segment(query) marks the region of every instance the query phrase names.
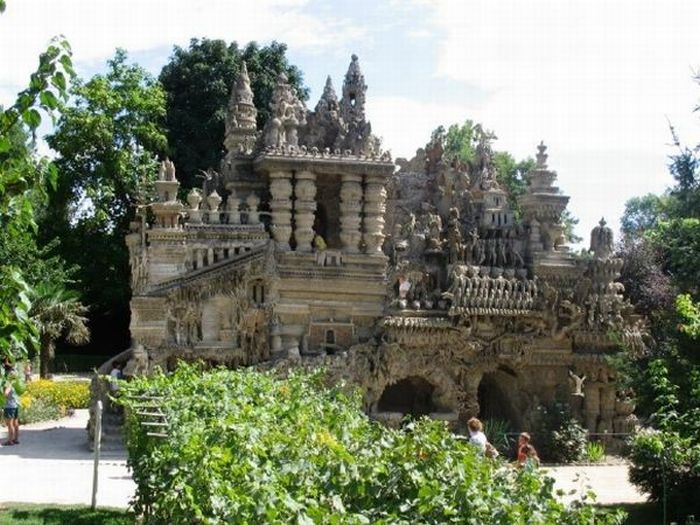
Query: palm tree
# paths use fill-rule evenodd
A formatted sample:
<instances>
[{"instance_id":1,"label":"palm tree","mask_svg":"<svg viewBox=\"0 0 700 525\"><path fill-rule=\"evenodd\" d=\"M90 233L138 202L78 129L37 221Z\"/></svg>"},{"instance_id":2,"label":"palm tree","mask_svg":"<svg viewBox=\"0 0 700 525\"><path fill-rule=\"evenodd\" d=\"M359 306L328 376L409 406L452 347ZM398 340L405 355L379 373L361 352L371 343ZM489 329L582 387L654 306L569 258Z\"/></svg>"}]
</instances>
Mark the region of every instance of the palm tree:
<instances>
[{"instance_id":1,"label":"palm tree","mask_svg":"<svg viewBox=\"0 0 700 525\"><path fill-rule=\"evenodd\" d=\"M83 344L88 342L90 337L89 329L86 324L87 320L85 316L87 309L79 300L75 292L65 289L61 284L53 283L41 283L34 288L30 315L39 332L40 352L40 377L45 378L49 377L50 365L55 356L56 341L62 337L72 344Z\"/></svg>"}]
</instances>

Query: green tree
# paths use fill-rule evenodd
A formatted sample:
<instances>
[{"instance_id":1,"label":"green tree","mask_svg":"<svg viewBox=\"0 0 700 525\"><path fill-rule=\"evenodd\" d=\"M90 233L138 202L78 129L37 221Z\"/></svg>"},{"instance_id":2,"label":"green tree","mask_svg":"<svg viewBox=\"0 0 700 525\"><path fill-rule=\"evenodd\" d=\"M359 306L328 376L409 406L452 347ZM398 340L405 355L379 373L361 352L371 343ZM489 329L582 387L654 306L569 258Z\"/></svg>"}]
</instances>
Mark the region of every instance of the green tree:
<instances>
[{"instance_id":1,"label":"green tree","mask_svg":"<svg viewBox=\"0 0 700 525\"><path fill-rule=\"evenodd\" d=\"M642 433L633 440L631 458L633 463L630 473L632 481L651 494L652 499L660 501L679 519L690 513L700 514L700 503L695 496L700 482L700 352L700 311L697 261L700 255L700 147L683 147L673 128L671 132L677 149L670 159L669 170L676 182L663 196L647 196L628 202L622 222L624 235L620 253L629 260L622 272L633 300L641 298L642 310L649 316L653 337L647 354L621 360L622 373L636 391L641 414L650 416L651 429Z\"/></svg>"},{"instance_id":2,"label":"green tree","mask_svg":"<svg viewBox=\"0 0 700 525\"><path fill-rule=\"evenodd\" d=\"M258 127L262 128L269 117L269 106L276 81L280 73L284 72L303 100L308 97L308 89L304 87L302 73L296 66L289 64L286 54L287 46L277 42L261 47L253 41L241 49L236 42L228 44L222 40L205 39L191 39L189 48L175 47L169 63L164 66L159 77L167 96L167 118L168 138L172 159L176 165L183 188L198 186L197 175L200 171L210 168L218 169L223 153L224 123L230 90L240 69L241 61L246 61L254 94L254 101L258 111Z\"/></svg>"},{"instance_id":3,"label":"green tree","mask_svg":"<svg viewBox=\"0 0 700 525\"><path fill-rule=\"evenodd\" d=\"M67 81L73 75L70 47L64 39L55 39L39 58L39 66L30 78L29 86L20 93L14 103L5 109L0 109L0 355L13 358L25 355L37 340L37 331L28 313L31 307L30 293L23 267L12 257L9 248L22 244L19 239L31 237L36 230L34 216L36 205L43 200L47 186L55 182L56 174L54 167L45 159L37 159L32 149L27 145L26 136L34 136L42 120L42 113L52 118L61 100L67 98ZM6 4L0 1L0 13L5 10Z\"/></svg>"},{"instance_id":4,"label":"green tree","mask_svg":"<svg viewBox=\"0 0 700 525\"><path fill-rule=\"evenodd\" d=\"M90 316L92 323L105 324L106 331L99 330L109 345L119 346L127 343L129 280L128 254L124 241L135 203L149 190L158 170L157 156L166 151L166 137L164 129L165 95L158 82L138 65L130 64L125 50L118 50L108 64L107 72L75 83L70 104L65 107L53 134L47 137L48 144L59 154L55 162L60 176L41 222L41 239L45 243L60 237L59 252L67 262L80 268L75 278L81 283L82 301L91 305Z\"/></svg>"},{"instance_id":5,"label":"green tree","mask_svg":"<svg viewBox=\"0 0 700 525\"><path fill-rule=\"evenodd\" d=\"M39 333L40 377L45 378L49 377L51 364L55 356L56 341L64 337L70 344L83 344L89 341L89 331L86 318L87 308L81 304L76 293L65 289L60 284L52 283L42 283L34 289L31 295L32 305L30 312L31 318L37 327Z\"/></svg>"}]
</instances>

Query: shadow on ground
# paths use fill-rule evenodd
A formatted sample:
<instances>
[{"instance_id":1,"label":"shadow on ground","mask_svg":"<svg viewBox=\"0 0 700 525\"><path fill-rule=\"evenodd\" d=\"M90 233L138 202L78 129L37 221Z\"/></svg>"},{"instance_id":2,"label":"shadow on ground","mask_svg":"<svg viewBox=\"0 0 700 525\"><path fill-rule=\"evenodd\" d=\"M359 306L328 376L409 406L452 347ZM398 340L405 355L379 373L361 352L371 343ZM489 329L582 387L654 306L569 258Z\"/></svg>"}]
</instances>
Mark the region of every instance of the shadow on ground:
<instances>
[{"instance_id":1,"label":"shadow on ground","mask_svg":"<svg viewBox=\"0 0 700 525\"><path fill-rule=\"evenodd\" d=\"M9 455L33 459L43 459L90 460L94 458L94 454L89 450L86 430L82 428L60 426L46 429L28 429L20 427L20 445L0 446L0 456ZM124 449L102 451L101 458L105 459L126 460L126 453Z\"/></svg>"}]
</instances>

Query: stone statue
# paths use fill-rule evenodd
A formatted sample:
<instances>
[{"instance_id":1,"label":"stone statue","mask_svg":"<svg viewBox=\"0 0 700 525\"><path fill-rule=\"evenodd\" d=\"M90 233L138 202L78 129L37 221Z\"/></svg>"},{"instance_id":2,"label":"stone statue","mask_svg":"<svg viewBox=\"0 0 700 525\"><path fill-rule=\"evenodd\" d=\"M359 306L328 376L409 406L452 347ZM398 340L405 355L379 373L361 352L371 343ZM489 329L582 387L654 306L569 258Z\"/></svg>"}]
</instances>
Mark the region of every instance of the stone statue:
<instances>
[{"instance_id":1,"label":"stone statue","mask_svg":"<svg viewBox=\"0 0 700 525\"><path fill-rule=\"evenodd\" d=\"M573 382L574 386L574 391L571 395L578 396L584 396L583 389L583 384L586 379L586 375L579 376L574 373L570 368L568 373Z\"/></svg>"},{"instance_id":2,"label":"stone statue","mask_svg":"<svg viewBox=\"0 0 700 525\"><path fill-rule=\"evenodd\" d=\"M303 103L298 98L289 84L285 73L280 73L270 104L271 116L264 130L265 147L298 146L298 128L306 124L306 109Z\"/></svg>"},{"instance_id":3,"label":"stone statue","mask_svg":"<svg viewBox=\"0 0 700 525\"><path fill-rule=\"evenodd\" d=\"M594 228L591 233L590 249L594 254L596 258L602 259L606 259L610 258L614 250L613 234L612 229L607 226L604 218L601 218L599 225Z\"/></svg>"}]
</instances>

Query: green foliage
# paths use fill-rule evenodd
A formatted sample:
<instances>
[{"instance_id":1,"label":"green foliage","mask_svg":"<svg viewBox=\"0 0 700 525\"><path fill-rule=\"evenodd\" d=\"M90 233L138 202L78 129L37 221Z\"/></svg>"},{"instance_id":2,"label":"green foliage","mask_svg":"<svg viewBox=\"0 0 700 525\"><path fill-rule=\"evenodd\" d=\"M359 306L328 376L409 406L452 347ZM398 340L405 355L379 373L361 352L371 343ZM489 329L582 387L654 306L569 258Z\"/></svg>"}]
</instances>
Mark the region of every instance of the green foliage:
<instances>
[{"instance_id":1,"label":"green foliage","mask_svg":"<svg viewBox=\"0 0 700 525\"><path fill-rule=\"evenodd\" d=\"M697 258L700 251L700 219L683 217L660 222L656 228L648 232L648 238L663 254L665 271L672 275L677 286L682 290L686 290L696 296L700 293L700 268L697 264Z\"/></svg>"},{"instance_id":2,"label":"green foliage","mask_svg":"<svg viewBox=\"0 0 700 525\"><path fill-rule=\"evenodd\" d=\"M586 444L585 451L585 457L586 461L593 463L599 462L603 460L605 456L605 447L603 443L590 441Z\"/></svg>"},{"instance_id":3,"label":"green foliage","mask_svg":"<svg viewBox=\"0 0 700 525\"><path fill-rule=\"evenodd\" d=\"M47 137L48 144L59 154L56 163L60 176L56 189L50 196L50 203L42 220L41 239L46 243L55 238L61 238L59 250L64 260L81 268L76 278L82 283L84 303L95 305L95 313L114 310L128 303L129 292L128 252L123 240L135 205L148 196L158 171L157 156L166 151L166 138L164 129L165 95L158 82L138 65L129 64L126 52L118 49L105 74L99 74L86 81L77 81L72 91L71 103L65 107L53 134Z\"/></svg>"},{"instance_id":4,"label":"green foliage","mask_svg":"<svg viewBox=\"0 0 700 525\"><path fill-rule=\"evenodd\" d=\"M182 365L170 376L159 374L125 383L120 398L127 408L127 442L130 466L137 486L134 509L148 523L302 523L306 524L519 523L563 523L567 524L620 523L621 515L603 515L592 506L576 504L568 508L552 496L553 479L544 477L537 469L518 469L481 457L473 448L456 440L443 423L426 419L409 423L404 430L391 430L369 420L360 410L360 395L347 393L342 387L324 387L321 374L293 373L285 379L252 370L203 372L197 367ZM138 420L131 395L163 395L161 406L169 423L167 440L150 439Z\"/></svg>"},{"instance_id":5,"label":"green foliage","mask_svg":"<svg viewBox=\"0 0 700 525\"><path fill-rule=\"evenodd\" d=\"M621 231L624 236L639 236L650 230L654 229L660 221L666 218L666 209L668 205L668 197L648 194L642 197L634 197L628 200L625 204L625 210L621 219Z\"/></svg>"},{"instance_id":6,"label":"green foliage","mask_svg":"<svg viewBox=\"0 0 700 525\"><path fill-rule=\"evenodd\" d=\"M118 509L100 509L92 510L88 507L82 506L22 504L4 504L0 510L0 525L132 525L135 519L132 513Z\"/></svg>"},{"instance_id":7,"label":"green foliage","mask_svg":"<svg viewBox=\"0 0 700 525\"><path fill-rule=\"evenodd\" d=\"M560 463L565 463L582 460L586 451L587 437L586 431L572 415L568 406L560 402L555 402L551 405L538 407L536 430L535 434L537 449L542 460Z\"/></svg>"},{"instance_id":8,"label":"green foliage","mask_svg":"<svg viewBox=\"0 0 700 525\"><path fill-rule=\"evenodd\" d=\"M641 489L649 493L651 501L662 501L666 498L666 504L672 516L681 518L688 514L700 512L700 503L697 496L700 483L700 443L696 436L683 436L677 432L667 431L645 430L636 435L632 444L630 458L632 464L630 468L630 480Z\"/></svg>"},{"instance_id":9,"label":"green foliage","mask_svg":"<svg viewBox=\"0 0 700 525\"><path fill-rule=\"evenodd\" d=\"M167 95L167 117L168 139L171 149L171 156L179 172L179 178L185 189L200 185L196 178L200 171L210 168L218 169L223 155L224 124L230 91L240 69L242 60L246 61L254 96L254 102L258 111L258 126L262 129L270 114L269 106L275 84L280 73L284 72L303 100L308 97L308 89L303 86L302 72L295 66L290 65L286 56L286 45L276 42L260 47L253 41L241 49L235 41L228 45L222 40L191 39L189 48L175 47L169 63L165 65L160 75L160 80Z\"/></svg>"},{"instance_id":10,"label":"green foliage","mask_svg":"<svg viewBox=\"0 0 700 525\"><path fill-rule=\"evenodd\" d=\"M56 170L46 159L36 159L27 142L27 137L35 134L42 120L42 113L52 118L61 101L68 99L67 82L73 75L70 48L65 40L55 39L39 58L39 66L30 78L29 86L19 94L15 102L6 109L0 109L0 353L13 359L27 354L29 349L37 343L37 332L29 316L31 304L29 298L30 286L27 281L22 261L11 255L12 247L25 244L21 241L31 241L36 230L34 215L36 205L45 199L47 185L56 183ZM0 5L0 13L4 10L5 2Z\"/></svg>"},{"instance_id":11,"label":"green foliage","mask_svg":"<svg viewBox=\"0 0 700 525\"><path fill-rule=\"evenodd\" d=\"M509 454L514 444L515 439L508 435L514 431L507 420L497 419L488 419L483 422L484 428L484 432L491 444L498 450L501 455L505 456Z\"/></svg>"},{"instance_id":12,"label":"green foliage","mask_svg":"<svg viewBox=\"0 0 700 525\"><path fill-rule=\"evenodd\" d=\"M83 344L89 341L89 333L86 316L87 308L79 301L76 293L66 289L61 284L53 283L41 283L32 292L33 303L29 313L39 333L40 373L42 378L48 377L51 363L55 355L55 349L56 341L62 338L72 344Z\"/></svg>"}]
</instances>

